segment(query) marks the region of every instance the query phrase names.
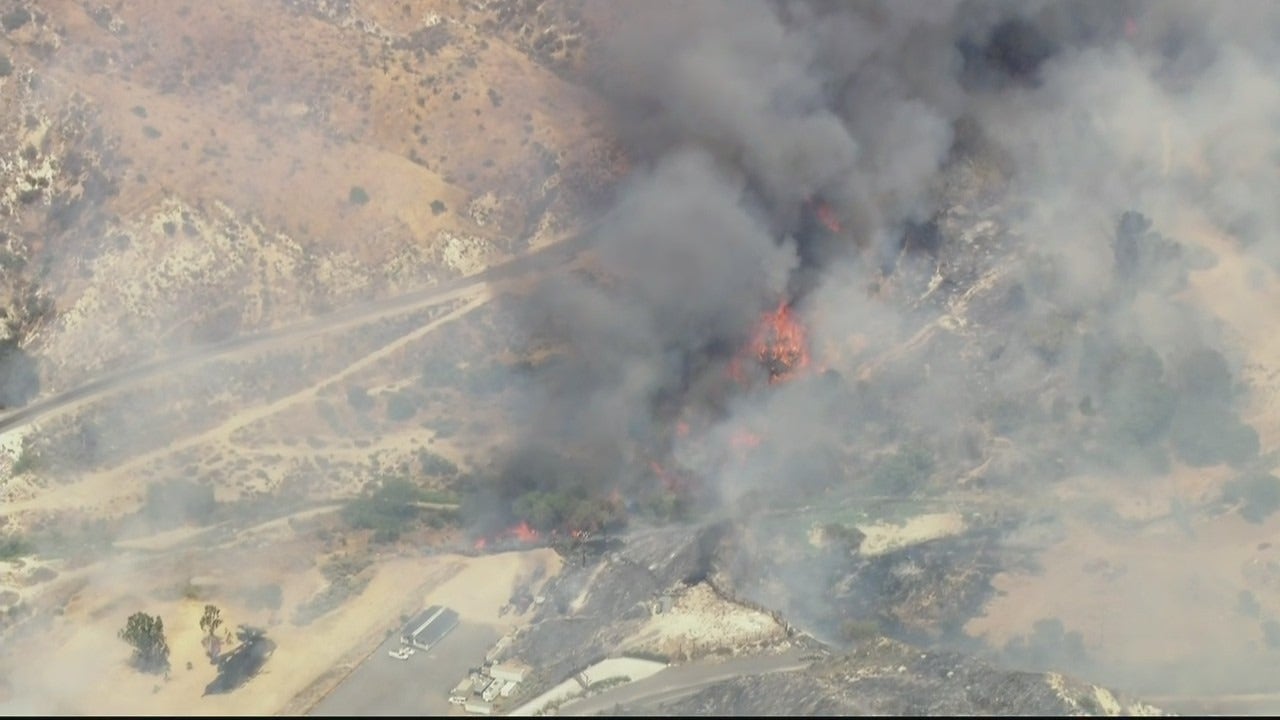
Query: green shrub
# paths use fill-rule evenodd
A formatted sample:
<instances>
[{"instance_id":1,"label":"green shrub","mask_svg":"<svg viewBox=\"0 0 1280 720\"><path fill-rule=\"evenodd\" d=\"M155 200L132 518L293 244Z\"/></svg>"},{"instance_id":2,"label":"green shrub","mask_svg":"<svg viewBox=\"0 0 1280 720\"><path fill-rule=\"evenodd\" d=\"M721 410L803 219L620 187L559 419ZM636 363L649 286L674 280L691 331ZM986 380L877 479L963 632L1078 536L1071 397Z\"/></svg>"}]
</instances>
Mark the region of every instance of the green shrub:
<instances>
[{"instance_id":1,"label":"green shrub","mask_svg":"<svg viewBox=\"0 0 1280 720\"><path fill-rule=\"evenodd\" d=\"M18 455L12 467L12 475L19 475L38 470L42 463L39 451L29 439L24 439Z\"/></svg>"},{"instance_id":2,"label":"green shrub","mask_svg":"<svg viewBox=\"0 0 1280 720\"><path fill-rule=\"evenodd\" d=\"M412 526L418 519L422 510L418 503L425 501L425 494L421 488L406 479L383 479L376 490L350 501L341 512L344 521L352 528L374 530L374 542L393 542L398 539L401 533Z\"/></svg>"},{"instance_id":3,"label":"green shrub","mask_svg":"<svg viewBox=\"0 0 1280 720\"><path fill-rule=\"evenodd\" d=\"M365 205L370 201L370 197L365 189L359 186L354 186L350 189L348 199L351 204L356 205Z\"/></svg>"},{"instance_id":4,"label":"green shrub","mask_svg":"<svg viewBox=\"0 0 1280 720\"><path fill-rule=\"evenodd\" d=\"M452 477L457 475L459 469L455 463L440 455L425 449L420 449L417 456L421 472L425 475L440 477Z\"/></svg>"}]
</instances>

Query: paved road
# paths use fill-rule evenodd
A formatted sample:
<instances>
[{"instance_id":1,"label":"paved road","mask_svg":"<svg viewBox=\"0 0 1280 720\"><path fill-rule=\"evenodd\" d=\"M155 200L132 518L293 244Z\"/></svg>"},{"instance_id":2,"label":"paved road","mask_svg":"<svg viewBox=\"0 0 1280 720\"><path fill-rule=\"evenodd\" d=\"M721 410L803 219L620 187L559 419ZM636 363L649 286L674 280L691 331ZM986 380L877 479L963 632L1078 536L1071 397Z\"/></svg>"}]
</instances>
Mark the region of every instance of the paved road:
<instances>
[{"instance_id":1,"label":"paved road","mask_svg":"<svg viewBox=\"0 0 1280 720\"><path fill-rule=\"evenodd\" d=\"M354 305L305 322L260 333L242 336L218 343L199 346L165 357L109 372L80 386L36 401L22 408L0 415L0 431L27 424L84 401L101 397L160 375L238 353L264 350L280 344L363 324L421 307L440 303L484 283L494 283L512 279L534 271L544 271L569 262L590 242L593 233L589 230L571 238L545 247L473 275L392 297Z\"/></svg>"},{"instance_id":2,"label":"paved road","mask_svg":"<svg viewBox=\"0 0 1280 720\"><path fill-rule=\"evenodd\" d=\"M460 714L460 710L448 703L448 694L467 674L468 669L482 664L486 653L501 636L499 631L488 626L463 622L429 652L418 651L405 662L388 656L388 651L400 647L398 632L384 642L327 696L307 714L316 716L437 716L449 714Z\"/></svg>"},{"instance_id":3,"label":"paved road","mask_svg":"<svg viewBox=\"0 0 1280 720\"><path fill-rule=\"evenodd\" d=\"M630 710L646 710L652 713L659 704L669 702L691 694L717 682L743 675L755 675L798 670L807 667L809 663L801 660L802 652L793 650L781 654L736 658L719 662L703 661L670 667L642 680L616 687L594 696L562 706L558 714L578 716L610 713L619 705Z\"/></svg>"}]
</instances>

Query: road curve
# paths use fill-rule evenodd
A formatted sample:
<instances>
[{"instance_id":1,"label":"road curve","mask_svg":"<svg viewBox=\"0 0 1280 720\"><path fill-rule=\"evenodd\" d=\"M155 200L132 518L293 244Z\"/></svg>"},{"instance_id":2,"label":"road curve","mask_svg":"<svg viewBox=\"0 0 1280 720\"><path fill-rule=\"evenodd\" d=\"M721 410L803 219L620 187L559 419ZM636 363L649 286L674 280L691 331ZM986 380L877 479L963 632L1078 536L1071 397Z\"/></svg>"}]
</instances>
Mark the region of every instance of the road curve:
<instances>
[{"instance_id":1,"label":"road curve","mask_svg":"<svg viewBox=\"0 0 1280 720\"><path fill-rule=\"evenodd\" d=\"M534 271L549 269L569 262L590 243L592 232L588 229L573 236L474 274L392 297L360 303L293 325L198 346L173 354L110 372L76 387L35 401L23 407L0 416L0 431L28 424L74 403L124 389L148 378L185 367L194 366L235 352L248 350L278 342L312 336L348 326L361 324L390 314L441 301L481 284L509 280Z\"/></svg>"}]
</instances>

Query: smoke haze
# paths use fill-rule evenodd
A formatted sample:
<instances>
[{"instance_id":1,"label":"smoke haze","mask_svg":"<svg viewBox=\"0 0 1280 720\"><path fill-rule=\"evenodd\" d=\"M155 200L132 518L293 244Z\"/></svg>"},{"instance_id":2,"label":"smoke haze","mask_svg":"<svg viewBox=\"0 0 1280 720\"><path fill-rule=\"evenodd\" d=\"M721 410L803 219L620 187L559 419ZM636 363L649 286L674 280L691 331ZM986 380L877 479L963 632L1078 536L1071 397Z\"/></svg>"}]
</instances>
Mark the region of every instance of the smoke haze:
<instances>
[{"instance_id":1,"label":"smoke haze","mask_svg":"<svg viewBox=\"0 0 1280 720\"><path fill-rule=\"evenodd\" d=\"M1165 444L1172 420L1176 458L1198 467L1257 457L1258 434L1231 411L1202 418L1176 371L1199 357L1214 358L1238 384L1246 352L1194 296L1189 274L1216 266L1215 253L1177 229L1216 226L1252 262L1274 266L1275 123L1277 119L1276 10L1271 4L1095 2L702 2L621 7L602 40L594 83L609 97L634 170L597 231L598 276L565 274L545 282L528 308L535 339L562 351L553 369L539 372L528 443L587 450L605 493L619 482L656 485L661 478L643 471L646 452L711 483L723 510L754 490L813 497L865 486L884 449L920 442L938 459L930 483L940 492L977 465L993 480L1021 488L1028 506L1051 503L1051 482L1078 473L1100 473L1137 486L1171 470ZM724 379L734 354L750 342L754 320L781 301L791 302L808 330L816 371L785 383L742 386ZM1200 457L1188 437L1215 423L1233 429ZM747 457L733 445L743 429L764 439ZM707 423L692 434L676 431L677 416ZM819 223L818 206L837 217L837 229ZM1021 461L1009 466L1008 441Z\"/></svg>"},{"instance_id":2,"label":"smoke haze","mask_svg":"<svg viewBox=\"0 0 1280 720\"><path fill-rule=\"evenodd\" d=\"M737 522L725 560L734 589L822 639L843 644L861 621L918 644L945 643L1025 669L1053 669L1155 696L1255 691L1280 670L1280 558L1268 558L1280 488L1272 474L1280 429L1270 410L1279 359L1269 310L1280 302L1276 131L1280 113L1280 4L1178 0L716 0L586 3L596 21L581 73L515 73L506 39L489 51L482 22L416 17L416 5L291 0L273 16L288 42L221 40L255 36L257 10L177 10L149 29L136 7L132 29L104 6L27 19L12 35L49 58L46 86L0 72L0 91L30 86L24 104L72 94L63 76L94 72L119 96L108 120L138 137L92 133L79 99L57 126L83 131L78 156L102 159L119 177L76 179L69 192L93 207L46 212L73 230L122 188L138 217L98 222L57 289L88 287L32 343L47 393L72 389L132 360L222 341L437 280L436 267L466 276L544 232L556 182L585 182L557 146L599 116L625 151L627 172L588 213L591 230L579 262L540 276L526 295L496 281L485 292L376 316L299 349L203 362L30 431L66 442L44 468L66 488L41 485L4 513L26 513L66 553L114 550L99 525L72 526L82 488L103 489L128 474L149 496L110 495L102 513L133 546L70 579L68 624L96 612L57 674L25 656L0 688L0 712L54 712L79 705L124 646L106 625L148 604L193 610L196 565L220 587L277 583L276 608L296 611L272 633L315 634L298 616L369 580L369 573L316 580L363 552L313 518L264 517L253 555L213 531L264 506L344 501L398 472L459 491L470 543L530 524L543 534L640 524ZM881 504L962 516L964 546L858 555L818 537L847 534ZM32 361L6 334L0 341L0 406L26 403L41 385ZM424 327L494 299L488 339L426 337ZM206 543L193 527L150 541L187 521L214 538L201 565L153 549ZM34 144L0 160L31 173L57 166ZM779 539L788 512L816 528L801 551ZM897 596L920 603L946 632L893 614ZM195 618L169 615L175 646L198 647ZM100 58L73 41L84 28L121 46ZM299 644L291 652L319 676L338 663ZM462 427L485 440L448 459L449 436ZM194 46L218 72L192 74ZM760 338L802 338L786 355ZM314 51L315 62L286 57L297 46ZM373 584L391 597L405 582ZM393 617L391 600L366 611Z\"/></svg>"}]
</instances>

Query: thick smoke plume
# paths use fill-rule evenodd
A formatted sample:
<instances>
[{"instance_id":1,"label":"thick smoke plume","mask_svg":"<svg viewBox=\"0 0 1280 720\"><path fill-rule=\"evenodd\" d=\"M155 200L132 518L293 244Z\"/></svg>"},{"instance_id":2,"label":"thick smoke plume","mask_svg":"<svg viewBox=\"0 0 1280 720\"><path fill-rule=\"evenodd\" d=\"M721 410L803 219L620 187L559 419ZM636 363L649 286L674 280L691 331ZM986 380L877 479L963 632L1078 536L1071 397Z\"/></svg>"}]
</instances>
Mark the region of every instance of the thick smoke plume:
<instances>
[{"instance_id":1,"label":"thick smoke plume","mask_svg":"<svg viewBox=\"0 0 1280 720\"><path fill-rule=\"evenodd\" d=\"M532 372L536 391L526 434L502 483L504 500L557 490L556 477L574 478L574 493L635 503L682 473L702 483L713 508L729 512L748 496L838 493L865 485L887 451L944 486L977 464L1037 497L1046 483L1076 471L1147 477L1169 469L1162 443L1173 442L1177 459L1199 466L1257 456L1258 433L1235 418L1231 387L1244 359L1212 316L1185 302L1189 273L1214 265L1213 253L1176 235L1179 227L1215 227L1257 261L1275 266L1274 123L1280 114L1275 5L1114 2L927 2L744 2L646 3L614 8L595 60L595 83L610 99L634 169L598 226L589 272L564 273L543 283L526 307L531 346L549 354ZM808 328L813 370L787 383L736 382L731 371L762 315L786 303ZM553 467L538 475L523 470L532 447ZM567 511L543 513L549 524L565 521ZM934 460L911 463L921 445Z\"/></svg>"}]
</instances>

